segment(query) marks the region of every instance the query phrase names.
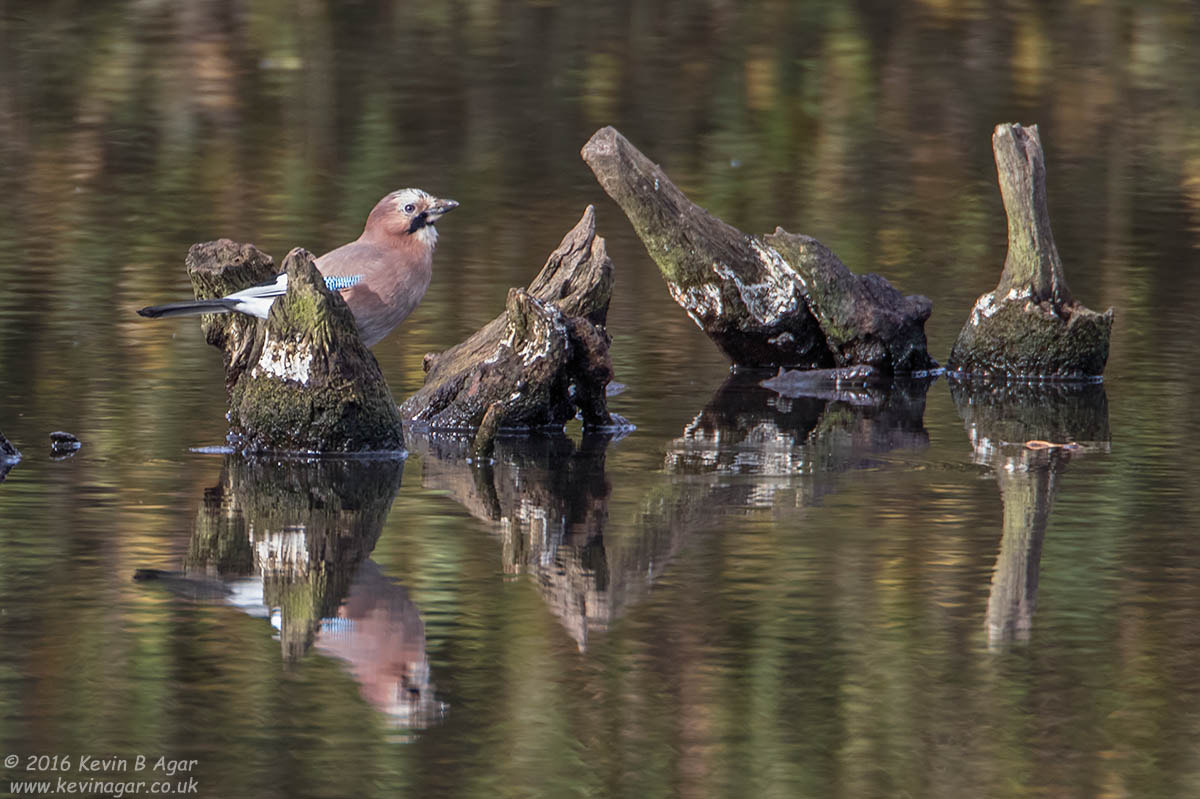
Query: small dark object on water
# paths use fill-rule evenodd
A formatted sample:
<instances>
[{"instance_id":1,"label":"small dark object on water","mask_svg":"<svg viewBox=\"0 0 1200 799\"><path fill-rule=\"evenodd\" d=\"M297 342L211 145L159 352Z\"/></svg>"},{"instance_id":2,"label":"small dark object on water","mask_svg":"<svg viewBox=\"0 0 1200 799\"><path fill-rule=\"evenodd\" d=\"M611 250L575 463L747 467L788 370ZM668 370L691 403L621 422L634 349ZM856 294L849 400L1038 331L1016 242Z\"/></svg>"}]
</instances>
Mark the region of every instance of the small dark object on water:
<instances>
[{"instance_id":1,"label":"small dark object on water","mask_svg":"<svg viewBox=\"0 0 1200 799\"><path fill-rule=\"evenodd\" d=\"M0 481L3 481L7 474L21 459L21 454L0 432Z\"/></svg>"},{"instance_id":2,"label":"small dark object on water","mask_svg":"<svg viewBox=\"0 0 1200 799\"><path fill-rule=\"evenodd\" d=\"M0 463L7 462L15 463L21 459L21 454L0 432Z\"/></svg>"},{"instance_id":3,"label":"small dark object on water","mask_svg":"<svg viewBox=\"0 0 1200 799\"><path fill-rule=\"evenodd\" d=\"M60 431L50 432L51 448L51 457L55 459L61 459L73 456L81 447L81 443L78 438L69 432Z\"/></svg>"}]
</instances>

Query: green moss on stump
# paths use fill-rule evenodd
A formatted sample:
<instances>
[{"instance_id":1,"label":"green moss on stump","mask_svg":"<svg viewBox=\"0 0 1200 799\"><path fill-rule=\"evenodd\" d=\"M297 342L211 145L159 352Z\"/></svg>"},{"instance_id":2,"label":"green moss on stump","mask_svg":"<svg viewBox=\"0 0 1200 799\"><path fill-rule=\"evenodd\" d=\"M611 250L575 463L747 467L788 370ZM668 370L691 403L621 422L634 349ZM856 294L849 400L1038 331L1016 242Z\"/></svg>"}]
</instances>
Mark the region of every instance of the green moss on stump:
<instances>
[{"instance_id":1,"label":"green moss on stump","mask_svg":"<svg viewBox=\"0 0 1200 799\"><path fill-rule=\"evenodd\" d=\"M1101 314L1078 304L1057 308L1051 302L1035 303L1031 301L1009 300L995 303L991 293L980 298L960 333L949 358L949 367L952 371L978 375L1000 375L1065 379L1083 379L1101 376L1107 360L1113 316L1112 308Z\"/></svg>"},{"instance_id":2,"label":"green moss on stump","mask_svg":"<svg viewBox=\"0 0 1200 799\"><path fill-rule=\"evenodd\" d=\"M340 296L326 288L310 254L297 248L283 262L289 278L289 293L275 301L266 324L259 324L246 367L231 390L229 417L232 441L243 451L356 452L402 450L402 423L394 401L376 361L360 340L352 315Z\"/></svg>"}]
</instances>

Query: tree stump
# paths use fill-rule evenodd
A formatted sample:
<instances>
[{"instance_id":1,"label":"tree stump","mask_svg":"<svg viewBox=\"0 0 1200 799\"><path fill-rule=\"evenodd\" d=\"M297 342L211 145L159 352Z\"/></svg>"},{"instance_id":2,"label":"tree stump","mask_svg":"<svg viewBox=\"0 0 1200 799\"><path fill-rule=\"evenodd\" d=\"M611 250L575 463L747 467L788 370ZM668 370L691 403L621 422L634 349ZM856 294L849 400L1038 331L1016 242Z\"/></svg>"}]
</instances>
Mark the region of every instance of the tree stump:
<instances>
[{"instance_id":1,"label":"tree stump","mask_svg":"<svg viewBox=\"0 0 1200 799\"><path fill-rule=\"evenodd\" d=\"M341 297L327 288L309 252L295 248L284 261L290 290L274 302L266 322L241 314L204 315L202 325L208 342L224 351L229 404L230 439L242 451L356 452L401 450L404 442L399 412L375 359L362 343L352 316ZM270 279L275 274L271 258L251 246L224 240L192 246L186 263L197 299L218 297Z\"/></svg>"},{"instance_id":2,"label":"tree stump","mask_svg":"<svg viewBox=\"0 0 1200 799\"><path fill-rule=\"evenodd\" d=\"M489 454L495 437L502 428L559 428L580 413L586 427L597 428L613 424L607 409L605 389L612 376L605 323L612 287L612 265L602 239L596 235L594 207L588 206L579 222L565 237L527 289L510 289L504 312L463 342L439 354L425 355L426 378L423 387L401 405L401 414L421 430L473 432L475 454Z\"/></svg>"},{"instance_id":3,"label":"tree stump","mask_svg":"<svg viewBox=\"0 0 1200 799\"><path fill-rule=\"evenodd\" d=\"M1101 314L1089 309L1074 299L1068 287L1051 229L1046 198L1044 157L1037 126L1026 128L1014 123L997 125L992 140L1001 191L1008 220L1008 253L997 289L979 297L952 350L947 368L954 372L1025 377L1076 379L1102 377L1107 358L1113 317L1112 308Z\"/></svg>"},{"instance_id":4,"label":"tree stump","mask_svg":"<svg viewBox=\"0 0 1200 799\"><path fill-rule=\"evenodd\" d=\"M606 192L619 204L661 271L672 297L735 365L753 367L825 368L862 365L874 366L887 374L921 372L937 367L927 351L923 324L931 313L932 303L923 296L903 296L879 275L854 276L830 250L811 237L791 234L778 227L773 235L748 235L724 222L689 200L663 172L615 129L609 126L596 132L580 153Z\"/></svg>"}]
</instances>

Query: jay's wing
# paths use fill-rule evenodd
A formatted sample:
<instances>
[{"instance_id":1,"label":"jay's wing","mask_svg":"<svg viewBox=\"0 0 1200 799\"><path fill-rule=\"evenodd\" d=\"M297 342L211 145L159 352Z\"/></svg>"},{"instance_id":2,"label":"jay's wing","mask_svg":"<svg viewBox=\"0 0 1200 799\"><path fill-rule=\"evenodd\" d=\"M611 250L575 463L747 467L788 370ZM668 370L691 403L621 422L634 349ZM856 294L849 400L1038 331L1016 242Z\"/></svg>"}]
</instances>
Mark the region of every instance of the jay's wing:
<instances>
[{"instance_id":1,"label":"jay's wing","mask_svg":"<svg viewBox=\"0 0 1200 799\"><path fill-rule=\"evenodd\" d=\"M265 319L275 298L286 294L288 286L288 278L286 272L276 276L274 280L233 293L224 298L231 309ZM364 276L360 274L347 276L331 276L325 277L326 286L332 291L342 291L360 282Z\"/></svg>"}]
</instances>

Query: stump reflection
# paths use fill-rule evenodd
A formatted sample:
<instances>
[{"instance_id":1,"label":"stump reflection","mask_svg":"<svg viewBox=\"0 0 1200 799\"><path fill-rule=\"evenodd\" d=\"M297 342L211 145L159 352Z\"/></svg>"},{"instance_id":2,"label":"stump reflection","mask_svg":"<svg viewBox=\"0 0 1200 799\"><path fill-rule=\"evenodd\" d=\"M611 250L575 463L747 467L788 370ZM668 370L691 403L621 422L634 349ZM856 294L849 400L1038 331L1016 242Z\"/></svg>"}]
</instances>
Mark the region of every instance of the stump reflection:
<instances>
[{"instance_id":1,"label":"stump reflection","mask_svg":"<svg viewBox=\"0 0 1200 799\"><path fill-rule=\"evenodd\" d=\"M582 651L586 649L591 632L607 629L624 607L652 581L656 555L666 555L659 543L621 540L614 546L604 538L610 489L604 470L605 456L611 435L585 434L578 446L564 435L507 436L496 439L494 457L483 463L468 462L469 438L440 435L424 435L408 431L406 445L421 456L423 467L422 485L446 492L473 516L485 522L501 540L503 569L507 575L530 574L549 606Z\"/></svg>"},{"instance_id":2,"label":"stump reflection","mask_svg":"<svg viewBox=\"0 0 1200 799\"><path fill-rule=\"evenodd\" d=\"M1004 509L1003 530L987 606L986 625L988 648L1000 650L1015 642L1029 642L1036 607L1042 546L1061 475L1072 458L1110 451L1110 437L1106 394L1102 383L1048 383L951 381L951 393L970 438L975 462L992 468L999 485ZM1037 441L1057 445L1033 450L1025 443Z\"/></svg>"},{"instance_id":3,"label":"stump reflection","mask_svg":"<svg viewBox=\"0 0 1200 799\"><path fill-rule=\"evenodd\" d=\"M284 659L293 663L312 649L343 661L365 699L397 725L423 729L442 715L444 707L434 696L425 648L425 633L418 609L403 586L391 581L370 558L401 481L404 461L383 459L295 460L260 460L228 456L218 484L205 491L182 573L139 571L137 579L158 581L173 593L195 600L223 602L250 614L269 618L279 634Z\"/></svg>"}]
</instances>

